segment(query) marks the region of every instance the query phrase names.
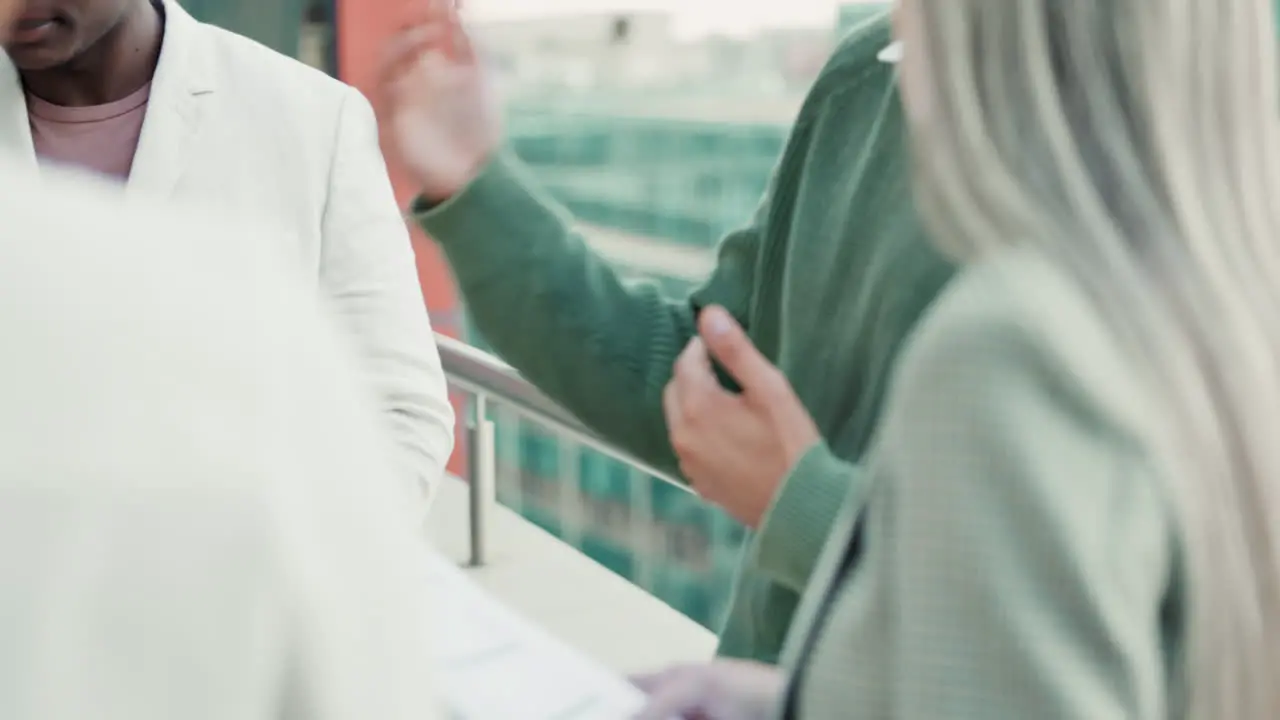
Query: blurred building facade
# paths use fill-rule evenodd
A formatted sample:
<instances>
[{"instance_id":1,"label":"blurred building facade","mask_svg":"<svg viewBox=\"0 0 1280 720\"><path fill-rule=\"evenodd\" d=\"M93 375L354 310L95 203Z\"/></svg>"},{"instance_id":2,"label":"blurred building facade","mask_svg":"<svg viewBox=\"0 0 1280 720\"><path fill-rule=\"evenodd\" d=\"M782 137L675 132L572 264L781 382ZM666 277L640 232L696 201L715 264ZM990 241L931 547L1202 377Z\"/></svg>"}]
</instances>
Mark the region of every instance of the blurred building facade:
<instances>
[{"instance_id":1,"label":"blurred building facade","mask_svg":"<svg viewBox=\"0 0 1280 720\"><path fill-rule=\"evenodd\" d=\"M198 19L231 29L287 54L296 56L311 0L181 0L182 6Z\"/></svg>"},{"instance_id":2,"label":"blurred building facade","mask_svg":"<svg viewBox=\"0 0 1280 720\"><path fill-rule=\"evenodd\" d=\"M836 28L838 35L844 35L858 25L883 12L888 3L884 0L856 0L841 4L837 9Z\"/></svg>"}]
</instances>

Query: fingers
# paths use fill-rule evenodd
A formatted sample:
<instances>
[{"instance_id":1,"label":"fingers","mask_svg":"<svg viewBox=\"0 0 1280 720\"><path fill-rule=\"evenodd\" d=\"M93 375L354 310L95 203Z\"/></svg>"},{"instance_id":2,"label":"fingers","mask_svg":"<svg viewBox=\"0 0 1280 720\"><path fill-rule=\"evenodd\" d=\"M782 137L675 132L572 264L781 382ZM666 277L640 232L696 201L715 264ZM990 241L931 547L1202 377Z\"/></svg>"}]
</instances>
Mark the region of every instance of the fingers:
<instances>
[{"instance_id":1,"label":"fingers","mask_svg":"<svg viewBox=\"0 0 1280 720\"><path fill-rule=\"evenodd\" d=\"M406 0L403 4L402 23L405 28L413 26L445 21L448 16L448 12L454 9L454 2L450 0Z\"/></svg>"},{"instance_id":2,"label":"fingers","mask_svg":"<svg viewBox=\"0 0 1280 720\"><path fill-rule=\"evenodd\" d=\"M383 58L377 70L377 78L370 98L379 121L379 131L385 131L394 125L394 118L406 102L412 102L418 87L422 84L419 78L419 67L429 55L431 47L439 42L440 33L425 27L417 27L398 34L389 41L383 50Z\"/></svg>"},{"instance_id":3,"label":"fingers","mask_svg":"<svg viewBox=\"0 0 1280 720\"><path fill-rule=\"evenodd\" d=\"M632 720L669 720L673 718L698 717L705 712L706 687L705 676L698 672L685 672L676 675L649 692L647 706Z\"/></svg>"},{"instance_id":4,"label":"fingers","mask_svg":"<svg viewBox=\"0 0 1280 720\"><path fill-rule=\"evenodd\" d=\"M406 3L401 31L389 40L383 49L378 74L378 97L375 102L376 106L394 105L404 90L413 87L412 80L416 71L430 77L427 67L434 65L465 64L475 63L476 53L459 17L455 0L414 0Z\"/></svg>"},{"instance_id":5,"label":"fingers","mask_svg":"<svg viewBox=\"0 0 1280 720\"><path fill-rule=\"evenodd\" d=\"M664 673L654 673L656 674L638 675L628 677L628 681L635 687L647 695L660 687Z\"/></svg>"},{"instance_id":6,"label":"fingers","mask_svg":"<svg viewBox=\"0 0 1280 720\"><path fill-rule=\"evenodd\" d=\"M395 35L383 49L383 57L379 67L379 82L384 85L396 82L414 69L424 55L434 49L442 49L447 36L444 29L434 25L417 25Z\"/></svg>"},{"instance_id":7,"label":"fingers","mask_svg":"<svg viewBox=\"0 0 1280 720\"><path fill-rule=\"evenodd\" d=\"M677 359L674 368L674 379L684 390L684 394L703 393L721 389L718 381L715 376L712 364L704 341L700 338L694 337Z\"/></svg>"},{"instance_id":8,"label":"fingers","mask_svg":"<svg viewBox=\"0 0 1280 720\"><path fill-rule=\"evenodd\" d=\"M445 13L452 58L463 63L470 64L476 62L476 51L469 35L465 29L458 11L460 7L461 2L449 2Z\"/></svg>"},{"instance_id":9,"label":"fingers","mask_svg":"<svg viewBox=\"0 0 1280 720\"><path fill-rule=\"evenodd\" d=\"M694 338L675 362L672 379L664 390L664 407L674 448L680 454L692 431L707 418L714 418L721 413L721 406L726 399L733 399L720 385L715 375L704 344L700 339Z\"/></svg>"},{"instance_id":10,"label":"fingers","mask_svg":"<svg viewBox=\"0 0 1280 720\"><path fill-rule=\"evenodd\" d=\"M785 387L785 380L775 366L759 352L741 327L727 311L716 305L702 311L699 320L699 331L707 350L741 386L745 394L762 394L767 396Z\"/></svg>"},{"instance_id":11,"label":"fingers","mask_svg":"<svg viewBox=\"0 0 1280 720\"><path fill-rule=\"evenodd\" d=\"M702 495L705 490L701 483L702 473L700 445L701 441L698 429L701 425L697 414L685 407L678 384L674 379L663 390L663 407L667 425L669 441L677 459L679 469L693 492ZM633 678L633 683L646 692L663 683L672 671L660 674Z\"/></svg>"},{"instance_id":12,"label":"fingers","mask_svg":"<svg viewBox=\"0 0 1280 720\"><path fill-rule=\"evenodd\" d=\"M439 47L450 59L463 63L475 62L476 55L473 45L463 25L459 11L461 3L454 0L426 0L408 3L402 24L406 30L418 27L426 27L437 29L442 35L442 42Z\"/></svg>"},{"instance_id":13,"label":"fingers","mask_svg":"<svg viewBox=\"0 0 1280 720\"><path fill-rule=\"evenodd\" d=\"M628 676L629 682L646 694L654 692L671 679L689 670L691 666L683 665L677 665L658 672Z\"/></svg>"},{"instance_id":14,"label":"fingers","mask_svg":"<svg viewBox=\"0 0 1280 720\"><path fill-rule=\"evenodd\" d=\"M684 415L679 395L678 384L673 380L665 386L662 398L664 412L667 422L669 432L673 434L684 431Z\"/></svg>"},{"instance_id":15,"label":"fingers","mask_svg":"<svg viewBox=\"0 0 1280 720\"><path fill-rule=\"evenodd\" d=\"M710 359L701 340L695 337L676 361L672 378L664 390L663 404L671 446L677 457L682 472L698 493L708 490L700 485L702 460L715 443L714 424L723 421L737 412L740 399L723 389L714 373Z\"/></svg>"},{"instance_id":16,"label":"fingers","mask_svg":"<svg viewBox=\"0 0 1280 720\"><path fill-rule=\"evenodd\" d=\"M378 69L377 88L374 100L375 109L384 112L392 109L405 98L405 93L429 91L422 86L432 78L448 72L449 66L474 61L474 51L459 24L449 21L451 9L434 19L411 25L391 38L383 49L383 57Z\"/></svg>"}]
</instances>

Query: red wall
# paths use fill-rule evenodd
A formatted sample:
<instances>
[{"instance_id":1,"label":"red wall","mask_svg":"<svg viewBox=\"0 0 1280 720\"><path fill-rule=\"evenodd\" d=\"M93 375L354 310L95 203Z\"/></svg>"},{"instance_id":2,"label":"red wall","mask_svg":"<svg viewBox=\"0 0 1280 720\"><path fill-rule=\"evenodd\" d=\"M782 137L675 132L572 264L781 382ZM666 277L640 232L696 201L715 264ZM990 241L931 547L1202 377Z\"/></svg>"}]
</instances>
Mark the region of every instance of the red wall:
<instances>
[{"instance_id":1,"label":"red wall","mask_svg":"<svg viewBox=\"0 0 1280 720\"><path fill-rule=\"evenodd\" d=\"M413 0L336 0L335 28L337 45L338 74L343 80L359 89L372 99L378 64L385 41L399 29L402 16ZM437 247L416 228L412 228L413 245L417 256L417 268L424 295L437 332L457 338L461 335L459 303L450 272ZM449 467L450 471L465 477L465 435L462 429L465 407L463 395L455 394L453 401L460 422L457 431L458 442ZM417 190L401 170L393 165L390 170L397 197L402 206L407 206Z\"/></svg>"}]
</instances>

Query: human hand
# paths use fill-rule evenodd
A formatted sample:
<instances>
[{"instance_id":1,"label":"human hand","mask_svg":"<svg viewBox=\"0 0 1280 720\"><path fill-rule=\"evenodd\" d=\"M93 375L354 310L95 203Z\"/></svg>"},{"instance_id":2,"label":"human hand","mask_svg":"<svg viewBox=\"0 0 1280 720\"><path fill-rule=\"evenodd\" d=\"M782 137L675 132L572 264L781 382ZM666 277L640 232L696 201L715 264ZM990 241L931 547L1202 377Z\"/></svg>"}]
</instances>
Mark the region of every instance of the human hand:
<instances>
[{"instance_id":1,"label":"human hand","mask_svg":"<svg viewBox=\"0 0 1280 720\"><path fill-rule=\"evenodd\" d=\"M783 374L758 352L743 330L723 308L710 307L701 312L699 333L676 362L673 378L664 390L664 409L672 443L682 472L701 496L718 505L749 527L758 527L780 483L800 459L821 438L818 429ZM737 395L724 389L715 376L711 360L713 356L737 382L743 391Z\"/></svg>"},{"instance_id":2,"label":"human hand","mask_svg":"<svg viewBox=\"0 0 1280 720\"><path fill-rule=\"evenodd\" d=\"M459 192L476 176L499 146L502 134L500 117L484 72L452 0L416 0L405 28L387 46L380 70L374 103L387 155L410 173L427 199L441 202Z\"/></svg>"},{"instance_id":3,"label":"human hand","mask_svg":"<svg viewBox=\"0 0 1280 720\"><path fill-rule=\"evenodd\" d=\"M785 687L784 675L777 668L759 663L723 660L703 665L677 667L654 675L633 679L634 683L649 696L646 708L633 720L671 720L676 717L685 720L771 720L775 715Z\"/></svg>"}]
</instances>

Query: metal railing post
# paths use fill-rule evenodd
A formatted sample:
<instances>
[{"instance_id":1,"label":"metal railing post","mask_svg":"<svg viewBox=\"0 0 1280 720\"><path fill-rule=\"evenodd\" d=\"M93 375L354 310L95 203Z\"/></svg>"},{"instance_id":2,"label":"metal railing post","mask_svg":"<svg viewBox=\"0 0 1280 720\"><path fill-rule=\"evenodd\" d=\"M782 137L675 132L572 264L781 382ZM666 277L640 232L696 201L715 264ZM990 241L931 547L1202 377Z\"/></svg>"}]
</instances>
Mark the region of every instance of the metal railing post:
<instances>
[{"instance_id":1,"label":"metal railing post","mask_svg":"<svg viewBox=\"0 0 1280 720\"><path fill-rule=\"evenodd\" d=\"M497 358L459 340L437 333L435 337L446 376L454 388L471 394L483 406L485 398L493 398L522 417L558 430L582 445L631 465L647 474L687 490L687 486L674 477L638 459L599 437L571 413L537 390L513 368ZM482 431L482 424L467 428L469 435ZM473 442L472 453L477 448Z\"/></svg>"},{"instance_id":2,"label":"metal railing post","mask_svg":"<svg viewBox=\"0 0 1280 720\"><path fill-rule=\"evenodd\" d=\"M487 418L487 399L483 393L475 393L472 402L473 414L468 426L468 465L470 474L469 489L470 541L470 565L475 568L485 565L487 561L489 533L489 513L496 501L496 452L494 423Z\"/></svg>"}]
</instances>

